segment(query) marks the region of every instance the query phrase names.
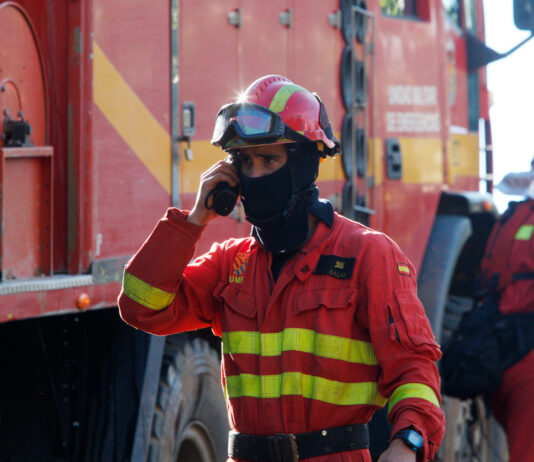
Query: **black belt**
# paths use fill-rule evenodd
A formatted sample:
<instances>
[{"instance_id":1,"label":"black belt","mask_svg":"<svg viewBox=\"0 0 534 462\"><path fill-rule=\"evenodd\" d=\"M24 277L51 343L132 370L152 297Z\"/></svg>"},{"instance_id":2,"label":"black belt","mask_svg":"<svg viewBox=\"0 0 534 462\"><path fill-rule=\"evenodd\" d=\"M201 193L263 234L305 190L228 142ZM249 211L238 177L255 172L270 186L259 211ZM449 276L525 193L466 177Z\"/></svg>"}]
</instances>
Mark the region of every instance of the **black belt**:
<instances>
[{"instance_id":1,"label":"black belt","mask_svg":"<svg viewBox=\"0 0 534 462\"><path fill-rule=\"evenodd\" d=\"M279 434L272 436L257 436L244 434L231 431L229 435L228 456L237 459L264 462L296 462L300 460L339 452L364 449L369 449L369 432L367 424L356 424L347 426L337 427L311 432L296 434Z\"/></svg>"}]
</instances>

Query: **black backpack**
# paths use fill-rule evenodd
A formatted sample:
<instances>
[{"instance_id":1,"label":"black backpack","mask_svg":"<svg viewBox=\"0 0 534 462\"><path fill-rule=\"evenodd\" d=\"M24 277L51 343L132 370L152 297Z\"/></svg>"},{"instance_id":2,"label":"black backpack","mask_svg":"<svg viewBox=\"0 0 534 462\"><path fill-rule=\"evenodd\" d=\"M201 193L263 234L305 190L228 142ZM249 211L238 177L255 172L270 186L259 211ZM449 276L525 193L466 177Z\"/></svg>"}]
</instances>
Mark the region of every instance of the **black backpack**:
<instances>
[{"instance_id":1,"label":"black backpack","mask_svg":"<svg viewBox=\"0 0 534 462\"><path fill-rule=\"evenodd\" d=\"M503 315L498 309L498 296L487 295L482 301L476 303L474 307L463 315L457 329L452 336L450 342L445 346L440 365L442 381L442 390L444 394L462 399L469 399L479 395L486 395L492 392L499 386L503 372L526 356L534 347L534 312Z\"/></svg>"},{"instance_id":2,"label":"black backpack","mask_svg":"<svg viewBox=\"0 0 534 462\"><path fill-rule=\"evenodd\" d=\"M477 305L464 314L456 330L444 350L440 365L442 381L442 390L444 394L462 399L468 399L483 394L488 394L498 387L501 380L502 370L501 364L502 360L499 345L499 338L496 327L498 315L497 306L490 306L486 303Z\"/></svg>"}]
</instances>

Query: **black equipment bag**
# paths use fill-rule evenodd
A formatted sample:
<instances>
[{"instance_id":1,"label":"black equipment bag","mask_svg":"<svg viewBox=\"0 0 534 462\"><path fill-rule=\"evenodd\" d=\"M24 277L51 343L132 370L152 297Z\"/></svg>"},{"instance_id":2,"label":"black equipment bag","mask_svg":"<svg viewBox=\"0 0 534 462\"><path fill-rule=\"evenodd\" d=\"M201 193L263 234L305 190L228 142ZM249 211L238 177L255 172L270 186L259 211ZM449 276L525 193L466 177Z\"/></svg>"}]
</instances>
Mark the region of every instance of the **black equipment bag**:
<instances>
[{"instance_id":1,"label":"black equipment bag","mask_svg":"<svg viewBox=\"0 0 534 462\"><path fill-rule=\"evenodd\" d=\"M499 386L503 371L518 362L534 348L534 336L532 335L534 323L534 313L525 313L504 315L499 312L497 299L489 295L482 303L478 303L469 311L464 314L449 343L444 350L440 365L442 380L442 390L444 394L462 399L469 399L479 395L486 395L492 392Z\"/></svg>"},{"instance_id":2,"label":"black equipment bag","mask_svg":"<svg viewBox=\"0 0 534 462\"><path fill-rule=\"evenodd\" d=\"M487 304L476 306L464 314L448 345L444 350L440 365L442 380L442 390L444 394L462 399L472 398L481 394L486 394L497 388L500 382L501 374L498 340L494 330L494 326L496 314L494 309L488 309Z\"/></svg>"}]
</instances>

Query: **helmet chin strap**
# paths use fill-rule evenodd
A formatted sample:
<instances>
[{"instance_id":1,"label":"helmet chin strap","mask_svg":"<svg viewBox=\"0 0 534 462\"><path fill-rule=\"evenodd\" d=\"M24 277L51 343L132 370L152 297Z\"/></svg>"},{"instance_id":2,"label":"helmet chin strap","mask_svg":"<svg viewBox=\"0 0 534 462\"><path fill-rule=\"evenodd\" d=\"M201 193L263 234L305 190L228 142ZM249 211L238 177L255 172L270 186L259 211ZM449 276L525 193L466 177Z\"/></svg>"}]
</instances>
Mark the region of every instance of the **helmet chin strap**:
<instances>
[{"instance_id":1,"label":"helmet chin strap","mask_svg":"<svg viewBox=\"0 0 534 462\"><path fill-rule=\"evenodd\" d=\"M291 182L291 196L283 211L280 212L266 219L257 219L248 215L246 217L248 221L259 229L266 228L273 228L282 224L290 218L299 204L305 197L308 194L312 193L315 189L314 182L317 176L317 172L311 184L306 188L299 191L298 186L298 179L299 173L296 164L291 160L292 156L301 155L303 152L303 144L299 143L288 144L287 147L288 159ZM314 146L310 143L305 143Z\"/></svg>"}]
</instances>

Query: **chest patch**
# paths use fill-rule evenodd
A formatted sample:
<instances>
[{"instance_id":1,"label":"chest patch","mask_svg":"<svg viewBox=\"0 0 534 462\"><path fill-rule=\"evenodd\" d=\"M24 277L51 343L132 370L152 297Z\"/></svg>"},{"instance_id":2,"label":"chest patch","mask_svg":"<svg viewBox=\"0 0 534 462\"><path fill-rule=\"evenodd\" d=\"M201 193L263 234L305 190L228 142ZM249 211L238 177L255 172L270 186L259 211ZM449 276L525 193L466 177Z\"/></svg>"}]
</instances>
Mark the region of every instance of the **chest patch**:
<instances>
[{"instance_id":1,"label":"chest patch","mask_svg":"<svg viewBox=\"0 0 534 462\"><path fill-rule=\"evenodd\" d=\"M340 279L350 279L352 275L355 263L355 258L346 258L333 255L321 255L313 274L328 275Z\"/></svg>"},{"instance_id":2,"label":"chest patch","mask_svg":"<svg viewBox=\"0 0 534 462\"><path fill-rule=\"evenodd\" d=\"M240 284L243 282L243 278L246 268L249 256L249 253L238 253L233 263L233 267L229 279L229 283L235 283Z\"/></svg>"}]
</instances>

